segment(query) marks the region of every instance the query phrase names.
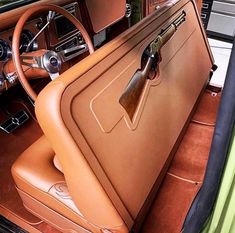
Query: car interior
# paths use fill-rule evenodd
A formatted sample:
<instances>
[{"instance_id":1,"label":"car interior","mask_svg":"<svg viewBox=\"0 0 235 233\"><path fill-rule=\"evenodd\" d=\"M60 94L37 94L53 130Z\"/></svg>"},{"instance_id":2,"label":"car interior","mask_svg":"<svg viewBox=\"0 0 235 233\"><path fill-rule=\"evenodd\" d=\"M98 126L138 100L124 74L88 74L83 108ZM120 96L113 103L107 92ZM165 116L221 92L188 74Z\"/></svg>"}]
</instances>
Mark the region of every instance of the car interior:
<instances>
[{"instance_id":1,"label":"car interior","mask_svg":"<svg viewBox=\"0 0 235 233\"><path fill-rule=\"evenodd\" d=\"M120 233L133 232L156 233L175 233L184 232L184 223L191 206L203 184L219 107L222 87L210 84L210 80L217 67L214 60L200 16L202 1L184 0L133 0L129 1L87 0L58 0L20 1L0 3L0 177L0 232L35 232L52 233L65 232L70 233L79 232Z\"/></svg>"}]
</instances>

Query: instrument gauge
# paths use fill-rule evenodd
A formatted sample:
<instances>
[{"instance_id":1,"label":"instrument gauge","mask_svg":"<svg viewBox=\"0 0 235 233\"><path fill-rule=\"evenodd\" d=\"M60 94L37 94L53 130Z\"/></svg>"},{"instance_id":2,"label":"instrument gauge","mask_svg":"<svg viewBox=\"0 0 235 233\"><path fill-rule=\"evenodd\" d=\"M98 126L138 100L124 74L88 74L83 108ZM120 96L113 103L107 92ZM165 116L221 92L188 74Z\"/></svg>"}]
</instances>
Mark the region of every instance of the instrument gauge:
<instances>
[{"instance_id":1,"label":"instrument gauge","mask_svg":"<svg viewBox=\"0 0 235 233\"><path fill-rule=\"evenodd\" d=\"M11 55L11 50L7 41L0 39L0 61L6 61Z\"/></svg>"},{"instance_id":2,"label":"instrument gauge","mask_svg":"<svg viewBox=\"0 0 235 233\"><path fill-rule=\"evenodd\" d=\"M24 51L25 53L29 44L29 46L27 53L28 52L34 51L38 49L38 45L35 39L31 44L30 46L29 43L31 42L34 37L34 35L31 31L27 30L23 30L21 34L20 43L20 48L19 48L21 55Z\"/></svg>"}]
</instances>

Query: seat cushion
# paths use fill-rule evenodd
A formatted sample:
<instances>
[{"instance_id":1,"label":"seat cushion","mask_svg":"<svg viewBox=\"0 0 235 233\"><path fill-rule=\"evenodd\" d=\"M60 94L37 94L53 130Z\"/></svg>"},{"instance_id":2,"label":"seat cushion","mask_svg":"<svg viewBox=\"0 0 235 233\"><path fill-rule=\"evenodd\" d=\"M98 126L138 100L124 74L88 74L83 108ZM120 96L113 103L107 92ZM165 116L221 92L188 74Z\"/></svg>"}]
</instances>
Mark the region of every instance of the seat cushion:
<instances>
[{"instance_id":1,"label":"seat cushion","mask_svg":"<svg viewBox=\"0 0 235 233\"><path fill-rule=\"evenodd\" d=\"M30 210L35 214L37 214L37 208L30 207L28 203L30 203L35 199L47 207L69 219L81 226L94 232L98 232L98 229L87 222L84 218L82 214L75 205L69 194L67 186L63 175L55 166L53 161L55 154L51 148L45 136L42 136L33 144L25 151L23 152L15 162L12 167L12 174L16 184L17 188L26 208L30 211ZM33 200L25 200L26 197Z\"/></svg>"},{"instance_id":2,"label":"seat cushion","mask_svg":"<svg viewBox=\"0 0 235 233\"><path fill-rule=\"evenodd\" d=\"M25 151L23 152L21 156L17 159L12 168L12 173L18 187L23 189L24 191L28 192L36 185L39 190L46 192L48 192L52 186L56 183L64 181L64 175L56 169L53 164L53 159L55 154L49 144L45 136L43 136L40 138Z\"/></svg>"},{"instance_id":3,"label":"seat cushion","mask_svg":"<svg viewBox=\"0 0 235 233\"><path fill-rule=\"evenodd\" d=\"M55 155L53 159L54 166L61 172L63 173L63 169L61 164L60 161L59 161L57 156Z\"/></svg>"}]
</instances>

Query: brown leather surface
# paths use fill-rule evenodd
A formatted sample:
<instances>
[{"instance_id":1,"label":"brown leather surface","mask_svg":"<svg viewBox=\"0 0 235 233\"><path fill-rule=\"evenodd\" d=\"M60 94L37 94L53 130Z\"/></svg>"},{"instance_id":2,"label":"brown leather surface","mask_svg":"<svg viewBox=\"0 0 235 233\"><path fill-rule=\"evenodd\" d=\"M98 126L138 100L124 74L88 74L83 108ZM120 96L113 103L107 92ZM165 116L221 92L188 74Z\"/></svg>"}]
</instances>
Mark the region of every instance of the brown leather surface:
<instances>
[{"instance_id":1,"label":"brown leather surface","mask_svg":"<svg viewBox=\"0 0 235 233\"><path fill-rule=\"evenodd\" d=\"M77 126L97 159L99 163L133 218L135 219L150 191L154 182L159 175L171 151L208 76L208 71L211 65L208 54L201 47L202 40L200 32L195 34L193 30L199 30L189 25L196 21L189 6L184 8L187 13L186 23L180 28L172 39L162 50L162 61L159 80L148 83L143 94L147 99L142 98L141 104L135 120L131 122L122 107L118 104L118 100L134 72L140 67L140 58L144 49L154 36L148 37L138 45L135 49L119 60L101 75L95 75L90 70L74 83L65 89L62 99L61 109L63 120L86 157L91 156L81 142L82 138L78 133ZM80 86L89 84L83 81L94 76L92 84L86 90ZM187 69L181 70L180 65L187 62L191 57L191 64L187 64ZM200 75L196 76L194 64L199 65ZM205 58L204 64L197 64L199 56ZM108 59L114 60L115 54L101 63L105 65ZM125 64L129 64L127 69L122 70ZM100 81L93 81L98 76ZM139 194L133 197L131 193ZM194 50L197 46L198 51ZM171 115L172 111L176 114ZM120 175L125 173L125 176Z\"/></svg>"},{"instance_id":2,"label":"brown leather surface","mask_svg":"<svg viewBox=\"0 0 235 233\"><path fill-rule=\"evenodd\" d=\"M73 175L73 180L77 182L76 187L76 192L82 201L77 205L87 220L91 222L96 225L100 225L110 229L111 228L118 228L118 226L123 226L123 223L110 201L103 190L100 184L95 177L83 156L73 144L71 144L71 141L66 139L63 144L61 142L61 152L65 146L65 148L69 147L69 154L66 154L73 157L73 164L76 163L76 171ZM63 124L61 121L54 118L54 122L57 126ZM62 133L62 135L68 135L66 128ZM86 212L91 213L92 219L89 215L87 219ZM53 110L57 106L53 102ZM61 89L52 89L56 92ZM55 94L51 93L52 100ZM63 170L65 173L64 164L62 164ZM50 116L54 115L55 112L53 111ZM48 128L53 125L47 124ZM102 208L102 215L99 213ZM51 103L50 98L48 103ZM61 157L59 157L59 158L61 162ZM67 179L66 181L67 185L68 183ZM92 186L92 191L90 190ZM96 207L94 210L94 205ZM63 153L63 155L67 155ZM48 85L51 86L51 84ZM56 138L59 139L59 137Z\"/></svg>"},{"instance_id":3,"label":"brown leather surface","mask_svg":"<svg viewBox=\"0 0 235 233\"><path fill-rule=\"evenodd\" d=\"M38 225L37 224L37 228L40 232L47 233L60 233L62 232L56 229L50 225L44 222L42 223Z\"/></svg>"},{"instance_id":4,"label":"brown leather surface","mask_svg":"<svg viewBox=\"0 0 235 233\"><path fill-rule=\"evenodd\" d=\"M94 32L97 33L105 28L106 28L119 20L125 16L126 6L126 1L124 0L118 0L120 1L114 0L98 0L100 1L94 0L86 0L86 3L89 14L93 28Z\"/></svg>"},{"instance_id":5,"label":"brown leather surface","mask_svg":"<svg viewBox=\"0 0 235 233\"><path fill-rule=\"evenodd\" d=\"M164 211L167 211L167 216L176 212L171 212L172 208L169 203L160 208L159 204L167 202L174 196L182 195L175 201L171 201L176 208L180 208L178 213L182 213L182 208L185 208L185 212L188 209L184 207L186 207L191 203L188 202L190 195L195 196L195 191L194 185L172 177L170 182L165 181L163 187L161 187L162 193L158 195L158 201L154 203L153 209L151 213L148 217L148 219L144 229L148 232L162 232L162 217L166 215ZM196 175L202 176L203 174L198 170L198 166L195 166L197 164L204 164L207 160L206 156L204 158L198 153L193 153L192 148L198 148L198 152L202 150L199 149L200 143L196 146L192 146L192 141L188 140L184 140L191 135L192 140L195 141L194 139L200 137L207 138L207 133L202 135L202 130L200 126L198 129L198 133L196 134L192 132L192 127L196 127L194 123L193 126L189 127L189 130L186 135L179 149L180 154L177 153L176 157L180 166L175 167L175 169L180 168L183 168L183 172L187 167L190 175L194 170ZM215 97L210 95L210 92L206 91L200 102L196 112L193 118L197 115L199 117L201 116L206 117L206 113L208 113L210 121L214 121L216 119L214 117L212 120L210 112L207 112L206 111L206 106L208 106L211 112L212 112L216 112L219 99L219 95ZM0 213L5 216L8 216L8 218L30 232L39 232L34 230L34 229L26 224L23 220L18 219L5 210L0 208ZM12 195L17 192L11 189L11 193L7 193L8 202L14 200L18 209L18 213L22 213L20 215L20 216L27 219L27 216L23 216L24 208L19 208L21 201ZM56 230L44 223L35 226L42 232L49 233L53 232L57 232ZM17 157L17 152L13 154L8 150L8 157L4 157L4 162L8 161L9 164L12 164L12 160ZM174 216L174 226L171 225L172 221L167 223L168 229L176 229L175 224L180 220L179 215ZM6 184L9 188L9 181L10 175L8 175L4 178L4 182L1 181L1 184ZM9 165L6 165L6 163L0 163L4 166L1 167L1 171L5 169L9 171ZM169 192L170 189L175 195L168 195L168 197L164 194ZM5 148L6 152L6 145L10 145L7 143L3 143L1 148ZM33 130L34 134L36 129L32 129L27 131L31 134ZM183 174L185 178L189 178L185 172L181 174ZM187 158L181 155L188 155L193 155ZM205 143L205 140L203 145L207 146L211 143ZM184 150L182 152L182 148L188 148L188 151ZM194 167L188 166L188 164L193 164L194 163ZM22 132L27 132L25 127ZM18 139L23 135L18 134ZM10 154L13 159L8 159ZM16 210L13 209L15 215L17 214ZM198 178L191 178L195 180L198 180ZM159 210L163 211L163 216L161 211L159 214ZM174 173L171 166L171 172ZM171 188L167 186L170 185L172 184ZM196 162L192 162L194 158ZM177 162L173 159L173 163ZM11 137L11 142L13 141ZM191 162L188 163L187 160ZM14 184L11 185L14 187ZM202 154L207 155L205 153ZM179 205L178 207L177 202Z\"/></svg>"},{"instance_id":6,"label":"brown leather surface","mask_svg":"<svg viewBox=\"0 0 235 233\"><path fill-rule=\"evenodd\" d=\"M53 163L53 158L55 154L54 153L46 139L45 135L37 140L34 144L25 151L24 151L23 155L19 157L13 165L12 170L12 174L19 188L21 188L20 185L22 185L20 181L18 183L17 179L23 179L31 183L31 185L37 184L37 187L41 190L47 193L54 184L60 182L64 181L64 178L62 174L54 168ZM18 174L22 174L20 178ZM30 164L30 166L27 165Z\"/></svg>"},{"instance_id":7,"label":"brown leather surface","mask_svg":"<svg viewBox=\"0 0 235 233\"><path fill-rule=\"evenodd\" d=\"M12 174L20 194L25 206L37 216L46 221L50 221L48 218L52 219L57 217L45 210L49 207L53 213L54 211L83 227L94 232L100 232L103 226L96 226L86 220L74 204L69 194L65 183L63 174L54 167L53 164L54 153L45 136L40 137L34 144L25 151L21 155L15 162L12 167ZM37 200L43 203L47 208L41 208L40 205L36 206L34 199L29 196L37 198ZM121 233L123 228L122 226L118 226Z\"/></svg>"},{"instance_id":8,"label":"brown leather surface","mask_svg":"<svg viewBox=\"0 0 235 233\"><path fill-rule=\"evenodd\" d=\"M195 7L190 1L185 7L186 1L180 1L166 13L153 14L112 41L61 75L60 79L49 84L40 95L36 105L37 116L44 132L56 153L62 166L69 191L76 205L87 220L95 224L110 227L121 223L118 215L109 199L106 195L106 191L127 225L131 226L131 218L135 218L148 195L156 179L159 175L196 101L198 96L205 84L213 61L208 50L208 45L202 35L202 29L195 14ZM140 67L140 59L144 49L155 37L160 31L160 25L169 21L169 15L174 18L173 14L182 7L186 12L187 20L167 45L162 50L162 63L160 67L160 83L149 82L145 91L145 96L138 111L138 117L131 123L125 113L118 103L119 97L135 71ZM104 210L102 217L99 212L100 209ZM104 191L99 182L106 187ZM90 190L89 194L84 190ZM96 205L97 209L92 208Z\"/></svg>"},{"instance_id":9,"label":"brown leather surface","mask_svg":"<svg viewBox=\"0 0 235 233\"><path fill-rule=\"evenodd\" d=\"M199 14L200 13L202 8L202 1L204 0L196 0L197 5L198 9Z\"/></svg>"},{"instance_id":10,"label":"brown leather surface","mask_svg":"<svg viewBox=\"0 0 235 233\"><path fill-rule=\"evenodd\" d=\"M16 25L15 28L13 36L12 45L12 55L15 66L18 76L18 78L24 88L30 97L35 101L37 97L37 95L30 85L26 77L25 76L23 69L21 65L20 53L19 49L20 45L20 36L24 26L27 21L28 20L34 15L43 12L51 10L64 16L65 17L74 24L76 28L80 31L83 38L88 47L89 53L93 53L94 50L92 42L89 35L88 34L83 26L78 19L77 19L71 14L65 10L61 7L54 5L48 5L44 4L46 5L35 5L34 7L27 9L27 11L21 16Z\"/></svg>"},{"instance_id":11,"label":"brown leather surface","mask_svg":"<svg viewBox=\"0 0 235 233\"><path fill-rule=\"evenodd\" d=\"M70 233L76 232L77 233L87 233L92 231L89 231L68 219L61 214L59 214L55 211L47 206L43 204L39 201L33 198L27 194L20 190L18 190L19 193L22 199L27 210L28 210L41 219L50 224L50 226L53 226L61 232ZM46 227L42 232L47 233L45 232L51 233L51 231L48 231ZM92 232L101 232L98 230L94 230ZM55 230L53 229L52 233Z\"/></svg>"},{"instance_id":12,"label":"brown leather surface","mask_svg":"<svg viewBox=\"0 0 235 233\"><path fill-rule=\"evenodd\" d=\"M59 161L57 156L55 155L53 159L54 166L61 172L63 173L63 169L61 163Z\"/></svg>"}]
</instances>

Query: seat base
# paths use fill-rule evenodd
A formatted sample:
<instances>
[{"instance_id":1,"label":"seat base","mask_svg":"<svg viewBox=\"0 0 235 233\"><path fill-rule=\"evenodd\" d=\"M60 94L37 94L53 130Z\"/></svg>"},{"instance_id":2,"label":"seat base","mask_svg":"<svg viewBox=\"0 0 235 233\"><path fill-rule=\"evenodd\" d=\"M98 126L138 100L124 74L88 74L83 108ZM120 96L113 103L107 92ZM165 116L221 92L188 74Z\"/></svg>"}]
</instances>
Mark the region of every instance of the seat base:
<instances>
[{"instance_id":1,"label":"seat base","mask_svg":"<svg viewBox=\"0 0 235 233\"><path fill-rule=\"evenodd\" d=\"M17 188L17 190L23 202L26 209L33 214L39 218L43 220L59 230L66 233L75 233L73 232L82 233L87 233L91 232L82 227L77 224L76 224L67 218L53 210L49 208L48 207L29 195L23 191Z\"/></svg>"},{"instance_id":2,"label":"seat base","mask_svg":"<svg viewBox=\"0 0 235 233\"><path fill-rule=\"evenodd\" d=\"M12 173L16 186L24 205L30 212L64 232L90 232L84 229L90 230L92 232L100 232L100 228L89 223L83 216L74 203L68 191L64 176L54 165L53 161L55 154L45 136L42 136L20 155L18 159L14 163L12 167Z\"/></svg>"}]
</instances>

